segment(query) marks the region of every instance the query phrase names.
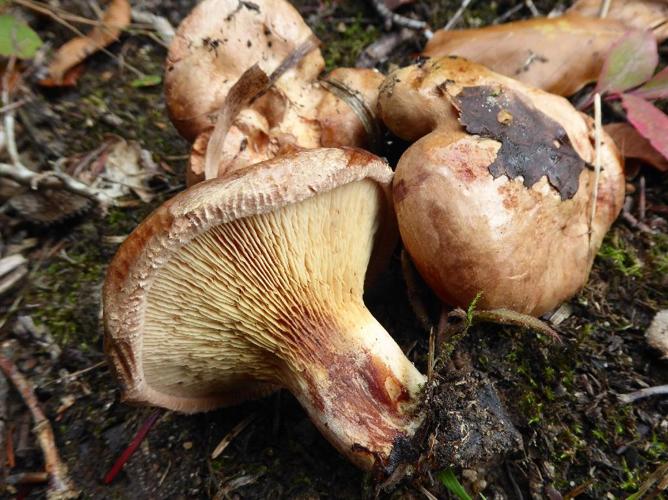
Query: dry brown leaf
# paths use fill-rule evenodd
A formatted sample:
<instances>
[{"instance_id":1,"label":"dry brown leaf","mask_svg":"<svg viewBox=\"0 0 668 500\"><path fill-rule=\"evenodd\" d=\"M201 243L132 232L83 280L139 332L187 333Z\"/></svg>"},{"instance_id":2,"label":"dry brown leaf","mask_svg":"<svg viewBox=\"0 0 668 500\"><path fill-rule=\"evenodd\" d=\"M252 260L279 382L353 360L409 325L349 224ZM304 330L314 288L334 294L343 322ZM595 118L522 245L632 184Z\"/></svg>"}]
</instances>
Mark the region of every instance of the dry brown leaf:
<instances>
[{"instance_id":1,"label":"dry brown leaf","mask_svg":"<svg viewBox=\"0 0 668 500\"><path fill-rule=\"evenodd\" d=\"M423 54L430 57L457 55L484 65L497 72L550 92L567 97L598 77L608 48L629 29L621 22L609 19L597 19L571 14L555 18L537 18L470 30L437 31L426 47Z\"/></svg>"},{"instance_id":2,"label":"dry brown leaf","mask_svg":"<svg viewBox=\"0 0 668 500\"><path fill-rule=\"evenodd\" d=\"M652 31L658 42L665 40L668 36L668 2L664 0L618 0L611 2L606 18L621 21L630 28L648 30ZM602 0L578 0L568 11L591 17L598 17L601 8Z\"/></svg>"},{"instance_id":3,"label":"dry brown leaf","mask_svg":"<svg viewBox=\"0 0 668 500\"><path fill-rule=\"evenodd\" d=\"M100 25L96 26L88 35L72 39L60 47L48 67L49 78L45 79L45 85L57 86L62 83L66 72L95 52L109 45L117 40L122 30L130 23L131 15L131 8L128 0L112 0L104 14Z\"/></svg>"},{"instance_id":4,"label":"dry brown leaf","mask_svg":"<svg viewBox=\"0 0 668 500\"><path fill-rule=\"evenodd\" d=\"M627 159L637 159L654 167L663 172L668 171L668 160L655 149L651 145L648 140L641 136L635 128L627 123L614 123L604 126L605 131L611 136L624 157Z\"/></svg>"}]
</instances>

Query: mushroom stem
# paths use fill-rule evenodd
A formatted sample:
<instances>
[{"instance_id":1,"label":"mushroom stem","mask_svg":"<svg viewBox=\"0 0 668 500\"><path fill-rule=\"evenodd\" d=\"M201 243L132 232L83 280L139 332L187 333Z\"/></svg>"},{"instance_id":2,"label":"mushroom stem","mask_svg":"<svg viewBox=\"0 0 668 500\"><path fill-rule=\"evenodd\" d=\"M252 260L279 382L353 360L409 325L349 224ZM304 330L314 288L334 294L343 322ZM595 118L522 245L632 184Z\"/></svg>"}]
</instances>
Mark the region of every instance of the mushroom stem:
<instances>
[{"instance_id":1,"label":"mushroom stem","mask_svg":"<svg viewBox=\"0 0 668 500\"><path fill-rule=\"evenodd\" d=\"M406 357L399 346L363 305L351 304L350 310L358 310L353 317L360 320L335 333L340 342L317 345L318 350L310 353L313 358L307 373L300 373L286 384L301 403L323 435L343 454L359 467L368 470L375 466L386 470L391 467L394 446L399 442L410 438L420 423L420 419L414 412L421 386L427 380Z\"/></svg>"}]
</instances>

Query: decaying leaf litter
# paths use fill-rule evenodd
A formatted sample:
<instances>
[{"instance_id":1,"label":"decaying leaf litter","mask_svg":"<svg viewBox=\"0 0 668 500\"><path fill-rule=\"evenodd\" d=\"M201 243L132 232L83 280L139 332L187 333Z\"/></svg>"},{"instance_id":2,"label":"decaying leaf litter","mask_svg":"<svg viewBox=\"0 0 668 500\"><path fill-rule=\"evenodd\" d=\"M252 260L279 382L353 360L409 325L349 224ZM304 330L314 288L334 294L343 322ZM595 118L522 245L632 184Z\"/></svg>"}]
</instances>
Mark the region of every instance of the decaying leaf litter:
<instances>
[{"instance_id":1,"label":"decaying leaf litter","mask_svg":"<svg viewBox=\"0 0 668 500\"><path fill-rule=\"evenodd\" d=\"M331 450L287 394L241 407L188 418L170 413L163 416L113 484L102 487L100 481L152 411L128 409L117 401L116 388L102 362L98 312L101 275L119 243L153 207L130 197L120 198L102 219L91 213L59 226L20 223L17 211L3 212L3 255L24 255L29 260L13 269L26 268L26 278L3 299L2 333L5 350L32 382L54 428L59 449L79 489L91 495L159 494L218 495L237 493L254 499L272 496L321 496L337 490L342 498L360 497L374 486ZM622 405L616 395L666 383L666 370L643 337L656 311L666 308L666 180L646 167L633 176L625 211L605 241L587 288L558 313L561 346L520 330L496 326L474 326L456 345L453 341L436 367L453 386L443 394L456 412L472 391L460 391L457 384L484 376L492 381L510 420L523 437L523 451L510 456L500 467L480 467L461 458L454 472L471 494L481 489L487 498L502 490L511 498L516 490L542 498L557 492L600 499L609 491L619 496L643 490L646 480L654 478L650 488L663 481L655 475L666 461L665 400L653 398ZM107 165L104 147L119 136L150 153L160 175L149 186L157 192L155 204L181 188L179 170L188 147L175 136L160 106L160 88L131 86L139 77L117 60L98 54L89 61L74 93L29 93L31 101L19 107L17 128L31 127L33 135L20 133L19 146L24 163L63 159L81 171L100 172ZM384 35L374 10L356 4L297 5L322 39L328 67L338 66L344 58L352 63L365 47ZM408 302L397 258L377 289L370 291L366 300L374 313L409 353L411 360L425 367L429 337L419 325ZM19 398L11 391L8 397L15 467L10 475L44 470L30 432L31 422ZM147 76L161 74L165 50L132 26L109 51ZM495 10L471 4L463 13L461 27L490 23L516 6L499 4ZM404 7L433 26L441 26L454 15L460 4ZM236 437L218 460L206 459L226 433L255 410L261 415ZM43 19L33 24L43 38L63 43L73 35ZM425 489L438 497L447 495L437 482L400 485L403 494L418 496ZM393 60L405 66L422 43L413 39L401 46ZM177 24L189 9L163 3L156 11ZM430 295L421 289L432 324L439 314ZM61 8L95 19L97 13L62 3ZM517 19L531 17L531 10L523 7L513 14ZM548 13L554 5L535 2L541 13ZM452 435L452 444L464 437Z\"/></svg>"}]
</instances>

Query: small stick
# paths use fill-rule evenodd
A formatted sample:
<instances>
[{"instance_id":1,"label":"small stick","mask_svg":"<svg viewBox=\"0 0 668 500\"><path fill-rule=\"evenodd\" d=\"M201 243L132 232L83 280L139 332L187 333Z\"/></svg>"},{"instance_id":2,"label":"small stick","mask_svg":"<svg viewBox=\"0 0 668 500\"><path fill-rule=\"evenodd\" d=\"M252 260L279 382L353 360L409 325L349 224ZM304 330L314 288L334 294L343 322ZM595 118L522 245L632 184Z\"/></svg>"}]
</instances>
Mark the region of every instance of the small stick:
<instances>
[{"instance_id":1,"label":"small stick","mask_svg":"<svg viewBox=\"0 0 668 500\"><path fill-rule=\"evenodd\" d=\"M644 398L655 396L668 396L668 385L662 385L658 386L646 388L630 393L618 396L621 402L626 404L631 403Z\"/></svg>"},{"instance_id":2,"label":"small stick","mask_svg":"<svg viewBox=\"0 0 668 500\"><path fill-rule=\"evenodd\" d=\"M533 1L534 0L525 0L525 2L524 2L526 6L530 11L533 17L539 17L541 14L538 10Z\"/></svg>"},{"instance_id":3,"label":"small stick","mask_svg":"<svg viewBox=\"0 0 668 500\"><path fill-rule=\"evenodd\" d=\"M10 450L10 446L14 447L10 441L9 436L10 434L6 424L8 415L7 408L7 401L9 386L6 377L0 377L0 468L3 477L7 475L8 469L13 467L12 463L10 467L10 453L13 462L13 454Z\"/></svg>"},{"instance_id":4,"label":"small stick","mask_svg":"<svg viewBox=\"0 0 668 500\"><path fill-rule=\"evenodd\" d=\"M424 30L427 38L431 38L427 32L431 33L426 22L410 18L394 13L385 5L384 0L371 0L372 5L378 14L384 19L386 28L388 30L394 25L414 30Z\"/></svg>"},{"instance_id":5,"label":"small stick","mask_svg":"<svg viewBox=\"0 0 668 500\"><path fill-rule=\"evenodd\" d=\"M223 438L213 451L211 455L211 459L215 459L220 456L227 447L232 441L236 437L257 417L257 413L252 413L240 422L227 434Z\"/></svg>"},{"instance_id":6,"label":"small stick","mask_svg":"<svg viewBox=\"0 0 668 500\"><path fill-rule=\"evenodd\" d=\"M525 6L520 3L519 3L513 7L509 9L503 14L493 20L491 24L495 25L503 22L507 19L511 17Z\"/></svg>"},{"instance_id":7,"label":"small stick","mask_svg":"<svg viewBox=\"0 0 668 500\"><path fill-rule=\"evenodd\" d=\"M141 23L149 24L158 34L160 38L165 44L169 44L175 35L175 29L166 18L152 13L138 10L133 8L131 12L132 18Z\"/></svg>"},{"instance_id":8,"label":"small stick","mask_svg":"<svg viewBox=\"0 0 668 500\"><path fill-rule=\"evenodd\" d=\"M602 0L601 3L599 10L598 15L599 18L603 18L607 17L612 1L613 0Z\"/></svg>"},{"instance_id":9,"label":"small stick","mask_svg":"<svg viewBox=\"0 0 668 500\"><path fill-rule=\"evenodd\" d=\"M105 476L103 480L104 484L110 484L115 478L143 441L148 433L158 420L163 412L163 409L156 409L141 426L126 449L122 453Z\"/></svg>"},{"instance_id":10,"label":"small stick","mask_svg":"<svg viewBox=\"0 0 668 500\"><path fill-rule=\"evenodd\" d=\"M427 376L428 384L432 381L433 377L433 373L435 353L435 338L434 329L432 325L429 334L429 346L428 357Z\"/></svg>"},{"instance_id":11,"label":"small stick","mask_svg":"<svg viewBox=\"0 0 668 500\"><path fill-rule=\"evenodd\" d=\"M629 195L625 200L622 211L622 219L629 223L630 226L643 232L649 234L656 234L656 231L649 227L646 223L639 221L636 217L631 214L631 209L633 202L632 198Z\"/></svg>"},{"instance_id":12,"label":"small stick","mask_svg":"<svg viewBox=\"0 0 668 500\"><path fill-rule=\"evenodd\" d=\"M589 244L591 249L592 228L593 222L595 218L597 205L601 164L602 132L602 121L601 98L600 93L596 93L594 97L595 117L595 176L592 199L592 208L589 223Z\"/></svg>"},{"instance_id":13,"label":"small stick","mask_svg":"<svg viewBox=\"0 0 668 500\"><path fill-rule=\"evenodd\" d=\"M429 500L437 500L439 499L435 496L428 490L422 485L419 485L419 489L424 496Z\"/></svg>"},{"instance_id":14,"label":"small stick","mask_svg":"<svg viewBox=\"0 0 668 500\"><path fill-rule=\"evenodd\" d=\"M49 381L42 385L42 389L43 388L55 383L59 384L65 382L71 382L75 380L80 376L84 374L88 373L107 364L107 361L101 361L86 368L80 370Z\"/></svg>"},{"instance_id":15,"label":"small stick","mask_svg":"<svg viewBox=\"0 0 668 500\"><path fill-rule=\"evenodd\" d=\"M48 474L45 472L26 472L9 476L6 482L12 485L31 484L35 484L44 483L48 481Z\"/></svg>"},{"instance_id":16,"label":"small stick","mask_svg":"<svg viewBox=\"0 0 668 500\"><path fill-rule=\"evenodd\" d=\"M24 166L21 161L16 144L15 135L15 109L11 107L10 79L15 63L16 58L12 56L9 61L3 77L1 98L4 111L4 122L5 144L11 164L0 163L0 177L6 177L20 184L28 186L32 189L37 189L39 185L49 188L63 189L83 196L92 200L103 207L110 205L112 201L107 195L100 191L96 190L77 180L63 173L55 172L36 173Z\"/></svg>"},{"instance_id":17,"label":"small stick","mask_svg":"<svg viewBox=\"0 0 668 500\"><path fill-rule=\"evenodd\" d=\"M458 9L453 16L444 27L443 30L449 30L457 23L472 0L463 0L461 5Z\"/></svg>"},{"instance_id":18,"label":"small stick","mask_svg":"<svg viewBox=\"0 0 668 500\"><path fill-rule=\"evenodd\" d=\"M643 174L640 178L640 182L639 205L639 220L644 222L646 215L646 180Z\"/></svg>"},{"instance_id":19,"label":"small stick","mask_svg":"<svg viewBox=\"0 0 668 500\"><path fill-rule=\"evenodd\" d=\"M0 354L0 369L14 385L30 411L34 421L33 431L36 435L44 456L45 470L48 475L48 482L47 499L67 499L78 498L79 493L67 475L67 467L61 460L55 442L52 427L40 407L31 384L18 370L12 361Z\"/></svg>"}]
</instances>

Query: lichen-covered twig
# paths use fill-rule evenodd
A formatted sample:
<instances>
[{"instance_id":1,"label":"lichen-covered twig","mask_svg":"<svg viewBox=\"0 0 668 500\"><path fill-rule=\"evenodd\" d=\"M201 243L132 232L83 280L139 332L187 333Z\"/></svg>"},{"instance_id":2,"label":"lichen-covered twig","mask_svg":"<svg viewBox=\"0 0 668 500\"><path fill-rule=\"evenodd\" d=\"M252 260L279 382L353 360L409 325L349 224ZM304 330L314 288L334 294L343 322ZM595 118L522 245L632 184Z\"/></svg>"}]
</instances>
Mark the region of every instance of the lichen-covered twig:
<instances>
[{"instance_id":1,"label":"lichen-covered twig","mask_svg":"<svg viewBox=\"0 0 668 500\"><path fill-rule=\"evenodd\" d=\"M662 385L658 386L646 388L627 394L620 395L618 396L621 402L626 404L631 403L637 400L649 397L656 396L668 396L668 385Z\"/></svg>"},{"instance_id":2,"label":"lichen-covered twig","mask_svg":"<svg viewBox=\"0 0 668 500\"><path fill-rule=\"evenodd\" d=\"M53 431L49 421L40 407L31 384L18 370L11 360L0 354L0 369L13 384L21 396L33 417L34 425L33 429L43 453L45 470L48 475L48 482L47 499L52 500L60 500L78 498L79 494L74 485L67 475L67 467L61 460L56 446Z\"/></svg>"},{"instance_id":3,"label":"lichen-covered twig","mask_svg":"<svg viewBox=\"0 0 668 500\"><path fill-rule=\"evenodd\" d=\"M429 33L431 32L427 23L423 21L410 18L392 12L385 4L383 0L371 0L371 3L378 14L384 19L386 28L389 29L393 26L403 27L415 30L423 30L427 33L427 37L430 38Z\"/></svg>"},{"instance_id":4,"label":"lichen-covered twig","mask_svg":"<svg viewBox=\"0 0 668 500\"><path fill-rule=\"evenodd\" d=\"M2 91L1 95L4 112L3 122L4 126L4 144L11 163L0 162L0 177L8 178L20 184L28 186L32 189L44 188L61 189L83 196L91 200L103 208L110 206L114 201L103 192L95 189L64 173L51 171L38 173L29 169L21 162L15 139L15 108L11 106L10 79L14 69L15 58L11 58L5 71L2 82Z\"/></svg>"},{"instance_id":5,"label":"lichen-covered twig","mask_svg":"<svg viewBox=\"0 0 668 500\"><path fill-rule=\"evenodd\" d=\"M175 30L167 18L148 12L132 8L132 17L135 21L148 24L155 30L165 44L169 44L175 35Z\"/></svg>"}]
</instances>

